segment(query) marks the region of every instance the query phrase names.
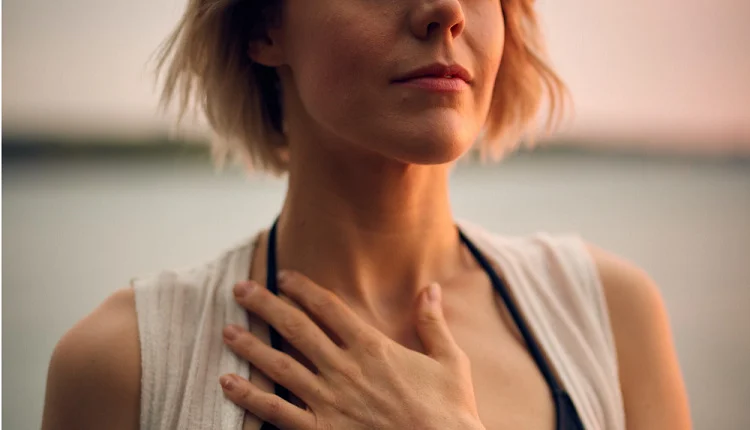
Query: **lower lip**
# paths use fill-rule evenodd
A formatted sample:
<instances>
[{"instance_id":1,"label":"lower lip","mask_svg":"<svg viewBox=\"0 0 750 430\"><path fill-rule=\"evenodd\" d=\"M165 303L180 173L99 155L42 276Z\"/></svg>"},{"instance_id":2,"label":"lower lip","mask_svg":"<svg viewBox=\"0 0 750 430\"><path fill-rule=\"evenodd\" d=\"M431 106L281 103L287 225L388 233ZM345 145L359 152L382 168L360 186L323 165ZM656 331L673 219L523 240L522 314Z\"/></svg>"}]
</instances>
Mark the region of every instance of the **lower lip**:
<instances>
[{"instance_id":1,"label":"lower lip","mask_svg":"<svg viewBox=\"0 0 750 430\"><path fill-rule=\"evenodd\" d=\"M423 77L419 78L411 79L404 81L397 81L398 84L417 88L429 91L447 93L460 92L468 88L468 83L462 79L458 78Z\"/></svg>"}]
</instances>

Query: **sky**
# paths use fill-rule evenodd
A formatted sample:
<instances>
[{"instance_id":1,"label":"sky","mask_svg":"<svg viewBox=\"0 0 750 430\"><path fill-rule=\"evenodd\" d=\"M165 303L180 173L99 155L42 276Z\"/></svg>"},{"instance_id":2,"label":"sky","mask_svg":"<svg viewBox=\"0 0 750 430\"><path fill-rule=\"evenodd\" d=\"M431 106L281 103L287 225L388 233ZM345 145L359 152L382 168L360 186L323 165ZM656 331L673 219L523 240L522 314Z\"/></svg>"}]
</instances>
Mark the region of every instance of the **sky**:
<instances>
[{"instance_id":1,"label":"sky","mask_svg":"<svg viewBox=\"0 0 750 430\"><path fill-rule=\"evenodd\" d=\"M571 89L576 114L557 137L595 141L631 141L649 145L669 145L714 150L750 150L750 25L750 2L743 0L634 0L630 1L538 0L537 5L547 37L552 63ZM157 111L158 97L149 58L180 16L186 0L4 0L3 5L3 122L6 130L85 134L146 135L168 131L174 117ZM185 129L202 130L200 122Z\"/></svg>"}]
</instances>

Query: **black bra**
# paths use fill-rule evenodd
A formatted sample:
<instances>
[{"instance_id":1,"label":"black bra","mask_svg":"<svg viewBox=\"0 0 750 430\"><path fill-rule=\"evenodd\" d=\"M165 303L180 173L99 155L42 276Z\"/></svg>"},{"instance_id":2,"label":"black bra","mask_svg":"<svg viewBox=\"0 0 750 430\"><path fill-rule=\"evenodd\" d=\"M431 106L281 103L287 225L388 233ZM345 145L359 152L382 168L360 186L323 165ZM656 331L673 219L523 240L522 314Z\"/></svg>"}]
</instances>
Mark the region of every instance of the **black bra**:
<instances>
[{"instance_id":1,"label":"black bra","mask_svg":"<svg viewBox=\"0 0 750 430\"><path fill-rule=\"evenodd\" d=\"M504 283L472 242L458 229L460 238L476 260L488 275L495 290L500 295L519 330L536 364L550 389L556 411L556 430L583 430L584 427L573 403L566 391L558 383L541 351L540 347L532 335L511 298ZM267 288L277 296L278 290L276 279L277 268L276 259L276 238L278 218L270 231L268 240L267 263ZM278 350L282 349L282 339L280 335L273 327L269 326L272 347ZM289 391L283 386L275 384L275 394L289 402ZM262 425L261 430L279 430L273 425L267 422Z\"/></svg>"}]
</instances>

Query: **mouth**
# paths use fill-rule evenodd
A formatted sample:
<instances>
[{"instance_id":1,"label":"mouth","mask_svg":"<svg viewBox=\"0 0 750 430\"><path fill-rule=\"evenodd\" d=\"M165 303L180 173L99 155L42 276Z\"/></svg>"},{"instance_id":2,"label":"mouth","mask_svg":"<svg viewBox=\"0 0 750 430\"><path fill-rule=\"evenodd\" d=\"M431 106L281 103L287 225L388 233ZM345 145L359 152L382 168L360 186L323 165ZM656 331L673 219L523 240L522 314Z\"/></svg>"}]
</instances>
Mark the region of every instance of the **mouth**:
<instances>
[{"instance_id":1,"label":"mouth","mask_svg":"<svg viewBox=\"0 0 750 430\"><path fill-rule=\"evenodd\" d=\"M448 65L436 63L413 70L394 80L395 83L407 83L411 81L427 80L459 80L466 84L471 84L472 80L472 76L465 68L458 64Z\"/></svg>"}]
</instances>

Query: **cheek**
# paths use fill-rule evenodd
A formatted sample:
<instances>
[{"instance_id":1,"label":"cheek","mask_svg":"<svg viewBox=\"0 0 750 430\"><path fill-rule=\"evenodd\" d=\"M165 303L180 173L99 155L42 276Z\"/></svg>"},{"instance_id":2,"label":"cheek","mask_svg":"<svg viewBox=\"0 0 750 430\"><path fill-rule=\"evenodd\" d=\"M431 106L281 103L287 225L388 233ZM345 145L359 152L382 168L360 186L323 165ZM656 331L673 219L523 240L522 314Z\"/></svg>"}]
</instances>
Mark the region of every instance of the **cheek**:
<instances>
[{"instance_id":1,"label":"cheek","mask_svg":"<svg viewBox=\"0 0 750 430\"><path fill-rule=\"evenodd\" d=\"M475 24L470 34L467 34L467 43L474 57L478 81L482 85L480 98L481 104L488 104L491 98L504 49L505 28L502 13L499 8L490 13L486 11L473 17Z\"/></svg>"},{"instance_id":2,"label":"cheek","mask_svg":"<svg viewBox=\"0 0 750 430\"><path fill-rule=\"evenodd\" d=\"M361 21L335 16L327 19L324 26L318 26L316 30L307 32L296 46L293 53L294 62L292 66L300 96L308 112L324 122L335 121L339 118L356 116L358 111L366 109L372 110L372 106L362 102L370 97L366 94L372 83L380 80L378 58L385 58L387 53L383 47L388 46L384 33L372 28L364 28Z\"/></svg>"}]
</instances>

